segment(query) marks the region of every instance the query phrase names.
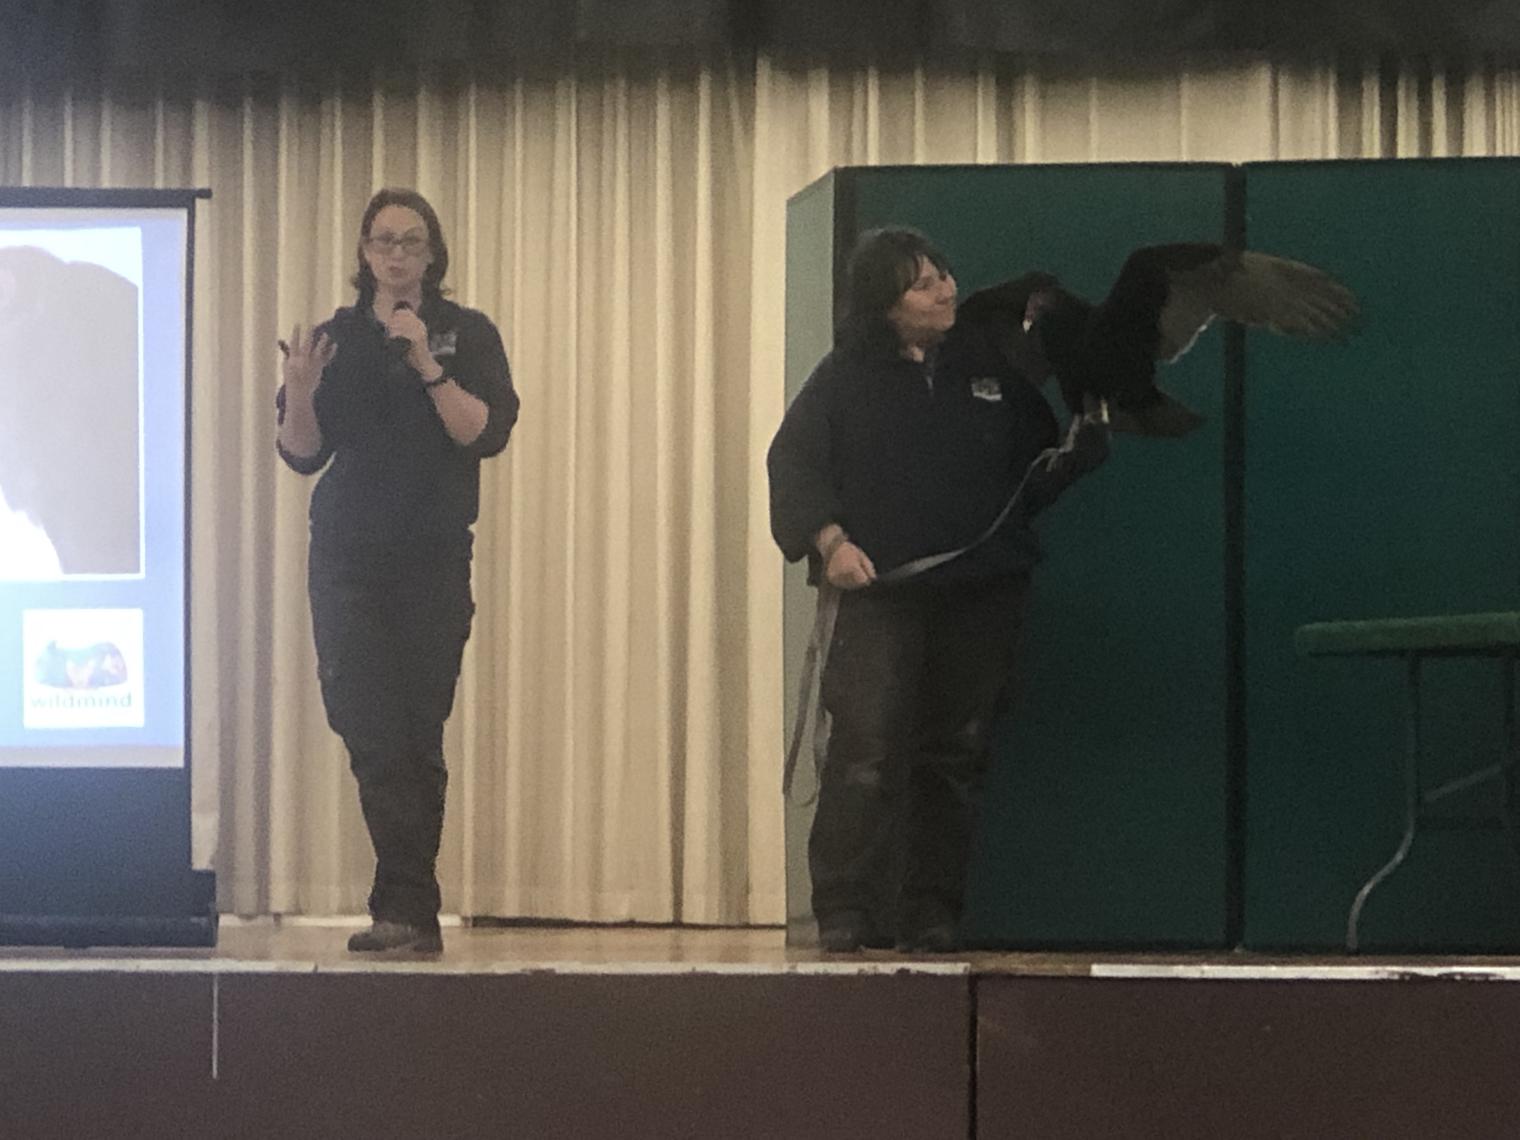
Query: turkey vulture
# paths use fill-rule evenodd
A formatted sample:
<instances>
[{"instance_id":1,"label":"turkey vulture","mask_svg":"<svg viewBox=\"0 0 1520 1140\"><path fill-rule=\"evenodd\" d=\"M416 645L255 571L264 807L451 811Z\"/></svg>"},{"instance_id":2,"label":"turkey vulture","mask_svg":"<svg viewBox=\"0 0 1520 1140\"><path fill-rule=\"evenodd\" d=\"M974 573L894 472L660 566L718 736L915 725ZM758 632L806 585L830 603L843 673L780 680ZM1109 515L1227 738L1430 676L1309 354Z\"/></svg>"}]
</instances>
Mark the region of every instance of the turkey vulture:
<instances>
[{"instance_id":1,"label":"turkey vulture","mask_svg":"<svg viewBox=\"0 0 1520 1140\"><path fill-rule=\"evenodd\" d=\"M1053 276L1037 272L972 294L958 308L957 322L968 321L987 327L1009 359L1037 384L1052 375L1058 378L1065 401L1074 413L1084 409L1085 397L1111 402L1114 428L1151 436L1182 437L1200 424L1202 417L1155 386L1156 362L1171 362L1183 355L1216 316L1302 339L1320 341L1342 336L1359 311L1354 294L1324 271L1304 263L1260 252L1200 243L1147 246L1130 253L1109 295L1097 306L1065 290Z\"/></svg>"}]
</instances>

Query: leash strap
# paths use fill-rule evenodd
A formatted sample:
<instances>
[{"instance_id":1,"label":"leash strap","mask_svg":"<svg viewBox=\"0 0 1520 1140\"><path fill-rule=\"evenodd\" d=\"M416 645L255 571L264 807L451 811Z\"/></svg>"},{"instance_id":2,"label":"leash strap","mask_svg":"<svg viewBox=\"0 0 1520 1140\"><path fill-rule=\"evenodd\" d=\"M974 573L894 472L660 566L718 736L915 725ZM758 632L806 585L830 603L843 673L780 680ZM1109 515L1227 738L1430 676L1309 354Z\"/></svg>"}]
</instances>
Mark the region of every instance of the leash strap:
<instances>
[{"instance_id":1,"label":"leash strap","mask_svg":"<svg viewBox=\"0 0 1520 1140\"><path fill-rule=\"evenodd\" d=\"M815 779L821 777L828 736L827 714L822 707L821 686L840 606L842 591L828 582L825 567L819 584L814 624L805 656L799 687L797 707L783 769L783 795L789 800L808 722L813 721L813 764ZM987 541L1007 519L1020 500L1031 476L1042 463L1048 467L1054 463L1059 449L1049 447L1035 458L993 522L973 541L957 549L915 559L879 576L877 583L893 583L906 581L965 554ZM804 803L809 803L817 794L816 790Z\"/></svg>"}]
</instances>

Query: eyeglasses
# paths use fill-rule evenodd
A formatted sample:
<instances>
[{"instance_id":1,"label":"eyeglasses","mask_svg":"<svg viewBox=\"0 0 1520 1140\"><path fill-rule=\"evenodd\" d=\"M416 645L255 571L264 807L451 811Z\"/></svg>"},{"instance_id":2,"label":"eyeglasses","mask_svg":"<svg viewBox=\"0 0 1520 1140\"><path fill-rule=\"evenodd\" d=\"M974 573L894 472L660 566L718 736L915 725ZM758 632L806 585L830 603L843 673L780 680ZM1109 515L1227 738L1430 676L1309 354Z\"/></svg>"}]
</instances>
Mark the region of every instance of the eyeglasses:
<instances>
[{"instance_id":1,"label":"eyeglasses","mask_svg":"<svg viewBox=\"0 0 1520 1140\"><path fill-rule=\"evenodd\" d=\"M397 249L408 256L415 257L425 252L430 244L427 237L414 234L397 237L386 234L369 236L364 242L365 247L371 254L386 255Z\"/></svg>"}]
</instances>

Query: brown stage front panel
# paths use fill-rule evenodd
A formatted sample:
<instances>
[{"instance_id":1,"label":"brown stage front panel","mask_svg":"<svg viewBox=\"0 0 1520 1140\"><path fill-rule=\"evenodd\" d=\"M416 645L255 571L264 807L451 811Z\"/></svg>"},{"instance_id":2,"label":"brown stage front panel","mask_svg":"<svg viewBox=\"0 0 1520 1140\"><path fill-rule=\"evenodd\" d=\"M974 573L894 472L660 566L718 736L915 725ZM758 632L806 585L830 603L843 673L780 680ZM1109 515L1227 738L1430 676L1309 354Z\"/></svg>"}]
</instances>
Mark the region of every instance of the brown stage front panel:
<instances>
[{"instance_id":1,"label":"brown stage front panel","mask_svg":"<svg viewBox=\"0 0 1520 1140\"><path fill-rule=\"evenodd\" d=\"M1165 1137L1169 1140L1354 1137L1508 1138L1520 1134L1520 1083L1514 1074L1520 1053L1520 983L1445 980L1325 981L1225 981L989 977L977 981L978 1047L976 1106L979 1140L1038 1137L1042 1140Z\"/></svg>"},{"instance_id":2,"label":"brown stage front panel","mask_svg":"<svg viewBox=\"0 0 1520 1140\"><path fill-rule=\"evenodd\" d=\"M215 1135L211 1113L213 976L207 973L43 972L0 970L0 1137L18 1140L79 1140L96 1137L142 1137L167 1138Z\"/></svg>"},{"instance_id":3,"label":"brown stage front panel","mask_svg":"<svg viewBox=\"0 0 1520 1140\"><path fill-rule=\"evenodd\" d=\"M245 1135L377 1135L564 1138L774 1138L847 1137L965 1140L969 1126L969 978L962 974L598 974L542 971L491 976L380 972L225 976L221 996L221 1085L229 1120Z\"/></svg>"}]
</instances>

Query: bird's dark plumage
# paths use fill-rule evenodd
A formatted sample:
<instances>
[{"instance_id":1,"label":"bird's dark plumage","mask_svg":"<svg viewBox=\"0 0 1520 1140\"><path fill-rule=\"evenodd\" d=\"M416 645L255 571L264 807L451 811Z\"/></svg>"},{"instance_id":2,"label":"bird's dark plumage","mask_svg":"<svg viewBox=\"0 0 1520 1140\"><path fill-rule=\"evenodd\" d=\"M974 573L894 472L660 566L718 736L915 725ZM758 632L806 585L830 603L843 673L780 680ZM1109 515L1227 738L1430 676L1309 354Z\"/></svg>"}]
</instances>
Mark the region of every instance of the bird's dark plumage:
<instances>
[{"instance_id":1,"label":"bird's dark plumage","mask_svg":"<svg viewBox=\"0 0 1520 1140\"><path fill-rule=\"evenodd\" d=\"M1003 323L1017 319L1023 338L1010 328L1000 341L1015 341L1012 359L1037 381L1052 373L1059 379L1065 400L1074 412L1082 410L1087 396L1111 401L1115 428L1156 436L1182 436L1202 422L1202 417L1160 390L1155 383L1156 364L1180 358L1216 317L1306 340L1328 340L1342 335L1359 312L1355 296L1330 275L1310 265L1264 253L1203 243L1146 246L1130 254L1108 296L1097 306L1067 291L1048 274L1032 274L970 295L958 312L973 321ZM1027 367L1032 356L1046 367ZM1024 311L1015 315L1021 297Z\"/></svg>"}]
</instances>

